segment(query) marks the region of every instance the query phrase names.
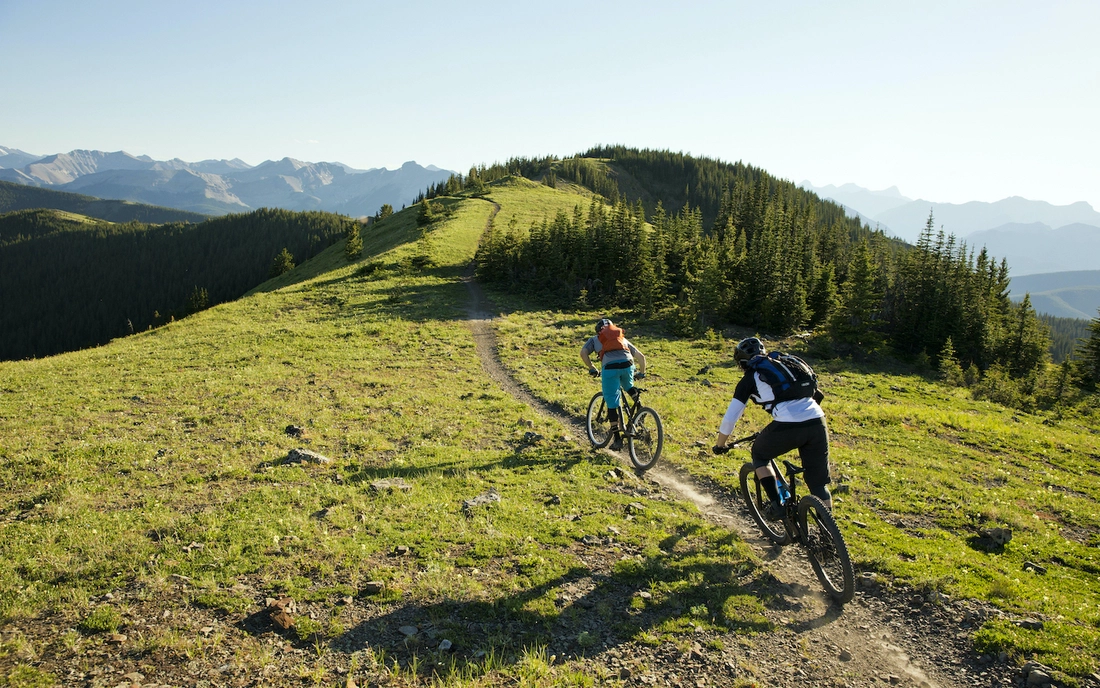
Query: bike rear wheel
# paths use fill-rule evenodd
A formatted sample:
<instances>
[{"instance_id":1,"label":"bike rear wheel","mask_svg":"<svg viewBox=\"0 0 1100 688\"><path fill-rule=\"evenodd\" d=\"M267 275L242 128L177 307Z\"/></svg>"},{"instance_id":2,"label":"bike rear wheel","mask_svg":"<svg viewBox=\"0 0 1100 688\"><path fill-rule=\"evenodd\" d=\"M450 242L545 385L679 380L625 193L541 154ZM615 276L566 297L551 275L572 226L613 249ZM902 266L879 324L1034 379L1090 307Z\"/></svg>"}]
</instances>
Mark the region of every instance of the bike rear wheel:
<instances>
[{"instance_id":1,"label":"bike rear wheel","mask_svg":"<svg viewBox=\"0 0 1100 688\"><path fill-rule=\"evenodd\" d=\"M854 595L854 573L847 548L834 517L821 500L814 496L808 496L800 500L798 512L798 524L804 538L803 542L815 573L829 594L837 601L843 604L852 600Z\"/></svg>"},{"instance_id":2,"label":"bike rear wheel","mask_svg":"<svg viewBox=\"0 0 1100 688\"><path fill-rule=\"evenodd\" d=\"M763 511L770 499L760 483L755 468L751 462L747 462L741 467L740 474L741 495L754 521L768 540L777 545L785 545L791 543L791 536L781 522L770 522L763 515Z\"/></svg>"},{"instance_id":3,"label":"bike rear wheel","mask_svg":"<svg viewBox=\"0 0 1100 688\"><path fill-rule=\"evenodd\" d=\"M612 438L607 413L602 392L597 392L592 398L589 404L586 419L586 432L591 444L596 448L606 447Z\"/></svg>"},{"instance_id":4,"label":"bike rear wheel","mask_svg":"<svg viewBox=\"0 0 1100 688\"><path fill-rule=\"evenodd\" d=\"M654 409L647 407L641 407L630 423L627 439L630 458L636 469L644 471L653 467L659 459L662 451L664 434L662 421Z\"/></svg>"}]
</instances>

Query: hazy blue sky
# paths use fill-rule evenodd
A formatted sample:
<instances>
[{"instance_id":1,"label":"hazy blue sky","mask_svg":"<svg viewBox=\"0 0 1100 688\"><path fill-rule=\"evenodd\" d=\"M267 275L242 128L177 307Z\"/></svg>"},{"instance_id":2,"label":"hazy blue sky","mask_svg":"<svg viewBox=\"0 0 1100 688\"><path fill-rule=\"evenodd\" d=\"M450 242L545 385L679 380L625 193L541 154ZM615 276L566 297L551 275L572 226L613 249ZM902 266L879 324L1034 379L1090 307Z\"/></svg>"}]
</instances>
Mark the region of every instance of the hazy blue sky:
<instances>
[{"instance_id":1,"label":"hazy blue sky","mask_svg":"<svg viewBox=\"0 0 1100 688\"><path fill-rule=\"evenodd\" d=\"M1064 204L1084 199L1100 210L1100 3L1094 0L1015 2L767 2L467 2L99 1L0 0L0 144L42 154L86 148L189 160L238 157L251 164L284 157L393 169L408 160L457 170L518 155L573 154L600 142L669 149L757 165L784 178L821 185L851 182L874 189L897 185L906 196L944 202L991 201L1014 195Z\"/></svg>"}]
</instances>

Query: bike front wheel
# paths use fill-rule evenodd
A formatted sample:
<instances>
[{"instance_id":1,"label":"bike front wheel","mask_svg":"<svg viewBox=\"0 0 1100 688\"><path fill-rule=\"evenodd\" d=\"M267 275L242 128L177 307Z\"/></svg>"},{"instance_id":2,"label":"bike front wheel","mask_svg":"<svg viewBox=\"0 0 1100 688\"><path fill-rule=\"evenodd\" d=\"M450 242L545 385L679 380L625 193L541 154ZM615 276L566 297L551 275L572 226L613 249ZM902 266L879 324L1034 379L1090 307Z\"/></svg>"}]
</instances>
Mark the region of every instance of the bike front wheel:
<instances>
[{"instance_id":1,"label":"bike front wheel","mask_svg":"<svg viewBox=\"0 0 1100 688\"><path fill-rule=\"evenodd\" d=\"M627 439L630 458L636 469L643 471L650 469L656 464L660 457L663 447L664 434L662 421L656 411L648 407L641 407L630 423Z\"/></svg>"},{"instance_id":2,"label":"bike front wheel","mask_svg":"<svg viewBox=\"0 0 1100 688\"><path fill-rule=\"evenodd\" d=\"M591 444L596 448L602 448L608 445L612 438L605 404L602 392L597 392L592 398L589 404L586 419L586 432Z\"/></svg>"},{"instance_id":3,"label":"bike front wheel","mask_svg":"<svg viewBox=\"0 0 1100 688\"><path fill-rule=\"evenodd\" d=\"M837 601L843 604L852 600L854 595L854 574L848 550L834 518L829 510L820 499L814 496L808 496L800 500L798 511L798 524L803 536L803 542L815 573L829 594Z\"/></svg>"},{"instance_id":4,"label":"bike front wheel","mask_svg":"<svg viewBox=\"0 0 1100 688\"><path fill-rule=\"evenodd\" d=\"M760 483L755 468L751 462L747 462L740 469L740 485L742 497L754 521L768 540L777 545L788 545L791 541L791 537L782 522L771 522L764 517L763 512L770 499Z\"/></svg>"}]
</instances>

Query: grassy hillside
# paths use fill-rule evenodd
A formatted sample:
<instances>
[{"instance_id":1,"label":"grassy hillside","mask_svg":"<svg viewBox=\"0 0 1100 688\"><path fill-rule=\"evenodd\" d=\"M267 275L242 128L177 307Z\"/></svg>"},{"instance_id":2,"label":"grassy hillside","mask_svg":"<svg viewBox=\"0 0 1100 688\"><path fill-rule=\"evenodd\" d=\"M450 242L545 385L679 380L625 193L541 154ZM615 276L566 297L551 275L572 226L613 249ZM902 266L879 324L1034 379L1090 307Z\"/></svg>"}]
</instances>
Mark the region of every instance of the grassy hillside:
<instances>
[{"instance_id":1,"label":"grassy hillside","mask_svg":"<svg viewBox=\"0 0 1100 688\"><path fill-rule=\"evenodd\" d=\"M974 637L979 651L1009 651L1021 657L1035 656L1073 673L1088 673L1100 664L1100 433L1100 414L1090 407L1075 413L1029 415L984 402L911 373L815 362L823 378L832 442L837 513L859 570L880 572L926 590L989 601L1005 613L987 622ZM624 318L627 334L644 352L653 375L642 384L652 390L648 400L665 418L669 462L733 492L746 452L716 458L707 451L740 375L732 365L733 339L687 340L670 337L661 329ZM599 313L538 311L514 297L498 294L513 310L499 327L513 374L543 398L582 415L594 388L576 355ZM765 413L750 409L736 435L743 436L767 423ZM996 527L1011 528L1014 537L1006 547L997 547L981 532ZM1023 629L1014 622L1029 618L1044 619L1042 631Z\"/></svg>"},{"instance_id":2,"label":"grassy hillside","mask_svg":"<svg viewBox=\"0 0 1100 688\"><path fill-rule=\"evenodd\" d=\"M0 182L0 214L21 210L36 209L52 209L66 211L111 222L140 222L154 224L173 222L201 222L209 217L203 214L121 200L107 200L84 195L39 188L6 182Z\"/></svg>"},{"instance_id":3,"label":"grassy hillside","mask_svg":"<svg viewBox=\"0 0 1100 688\"><path fill-rule=\"evenodd\" d=\"M790 603L759 592L767 573L735 532L709 524L694 508L617 469L615 459L583 450L564 426L537 416L486 378L465 321L468 297L463 275L487 222L521 226L590 200L515 178L493 184L485 198L440 198L450 213L421 236L412 208L370 228L362 261L348 265L341 243L239 300L100 348L31 361L0 363L0 676L16 686L92 680L100 659L159 683L192 682L191 670L221 670L215 681L332 685L349 672L365 684L592 685L619 681L585 656L617 651L628 643L670 647L671 657L688 657L705 633L725 633L706 648L737 658L730 675L752 677L746 636L773 628L765 613ZM1085 410L1033 416L978 402L903 370L867 369L822 362L833 443L838 515L859 568L932 593L986 600L996 608L973 637L979 651L1006 651L1017 661L1034 657L1079 676L1100 665L1099 417ZM649 401L666 419L666 461L727 491L744 453L715 458L705 452L735 383L728 339L677 339L654 324L622 318L630 336L650 358ZM598 313L546 311L514 295L499 293L501 359L535 394L579 414L595 388L576 356ZM294 630L280 630L269 621L267 599L293 597ZM993 547L980 531L995 526L1013 528L1014 538L1005 548ZM288 461L295 447L320 452L331 464ZM743 430L761 427L763 412L750 410ZM1032 617L1043 622L1039 631L1015 625Z\"/></svg>"},{"instance_id":4,"label":"grassy hillside","mask_svg":"<svg viewBox=\"0 0 1100 688\"><path fill-rule=\"evenodd\" d=\"M704 522L691 506L669 500L563 437L563 427L540 420L484 377L465 323L467 291L461 277L494 206L488 200L447 201L454 212L419 241L411 209L375 226L364 260L348 266L340 244L248 296L161 328L93 349L39 360L0 363L0 677L25 686L92 676L84 657L111 656L113 666L166 684L189 681L188 667L233 665L229 677L309 684L333 682L340 667L387 680L437 674L448 680L589 684L583 662L550 665L548 646L561 657L633 638L689 637L700 626L744 632L769 627L751 587L760 574L746 545ZM577 199L520 183L495 189L490 198L524 218ZM295 630L279 632L267 618L265 598L294 597ZM288 451L300 446L332 458L328 464L289 463ZM587 588L598 605L561 607L561 594ZM592 617L614 624L612 637L590 633ZM398 627L416 625L426 632L405 640ZM401 480L409 490L373 486L381 480ZM454 644L454 654L434 651L444 639ZM300 426L302 437L287 435L288 425ZM485 505L462 506L482 495Z\"/></svg>"}]
</instances>

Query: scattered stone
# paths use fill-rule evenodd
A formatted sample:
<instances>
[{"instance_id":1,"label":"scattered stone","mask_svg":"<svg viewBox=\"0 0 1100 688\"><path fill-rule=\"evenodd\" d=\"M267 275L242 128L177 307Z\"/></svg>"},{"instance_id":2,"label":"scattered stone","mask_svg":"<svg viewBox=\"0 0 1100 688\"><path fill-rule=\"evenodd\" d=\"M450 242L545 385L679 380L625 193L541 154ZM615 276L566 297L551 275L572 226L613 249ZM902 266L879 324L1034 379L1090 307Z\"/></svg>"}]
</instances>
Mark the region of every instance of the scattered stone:
<instances>
[{"instance_id":1,"label":"scattered stone","mask_svg":"<svg viewBox=\"0 0 1100 688\"><path fill-rule=\"evenodd\" d=\"M867 524L860 521L854 520L852 520L851 523L856 526L862 528L868 528Z\"/></svg>"},{"instance_id":2,"label":"scattered stone","mask_svg":"<svg viewBox=\"0 0 1100 688\"><path fill-rule=\"evenodd\" d=\"M135 671L124 675L124 677L134 683L142 683L145 677L144 675L140 673Z\"/></svg>"},{"instance_id":3,"label":"scattered stone","mask_svg":"<svg viewBox=\"0 0 1100 688\"><path fill-rule=\"evenodd\" d=\"M385 584L381 581L368 581L363 586L361 590L361 594L372 595L380 593L384 590Z\"/></svg>"},{"instance_id":4,"label":"scattered stone","mask_svg":"<svg viewBox=\"0 0 1100 688\"><path fill-rule=\"evenodd\" d=\"M352 596L343 596L340 601L345 606L353 604L354 600Z\"/></svg>"},{"instance_id":5,"label":"scattered stone","mask_svg":"<svg viewBox=\"0 0 1100 688\"><path fill-rule=\"evenodd\" d=\"M1044 626L1042 621L1034 619L1023 619L1015 622L1015 625L1026 630L1042 630Z\"/></svg>"},{"instance_id":6,"label":"scattered stone","mask_svg":"<svg viewBox=\"0 0 1100 688\"><path fill-rule=\"evenodd\" d=\"M189 553L193 551L200 551L204 549L204 544L192 541L189 545L183 547L182 550L185 552Z\"/></svg>"},{"instance_id":7,"label":"scattered stone","mask_svg":"<svg viewBox=\"0 0 1100 688\"><path fill-rule=\"evenodd\" d=\"M846 649L842 649L838 656L839 660L844 662L848 662L852 660L853 656L850 651Z\"/></svg>"},{"instance_id":8,"label":"scattered stone","mask_svg":"<svg viewBox=\"0 0 1100 688\"><path fill-rule=\"evenodd\" d=\"M850 485L846 483L838 484L832 489L832 494L846 494L850 493Z\"/></svg>"},{"instance_id":9,"label":"scattered stone","mask_svg":"<svg viewBox=\"0 0 1100 688\"><path fill-rule=\"evenodd\" d=\"M1043 670L1035 669L1028 674L1026 680L1028 686L1042 686L1051 683L1052 679L1050 675Z\"/></svg>"},{"instance_id":10,"label":"scattered stone","mask_svg":"<svg viewBox=\"0 0 1100 688\"><path fill-rule=\"evenodd\" d=\"M214 627L210 626L206 626L202 628L201 627L200 631L203 635L207 636L214 631Z\"/></svg>"},{"instance_id":11,"label":"scattered stone","mask_svg":"<svg viewBox=\"0 0 1100 688\"><path fill-rule=\"evenodd\" d=\"M191 579L185 575L179 574L170 574L169 578L174 581L181 583L190 583Z\"/></svg>"},{"instance_id":12,"label":"scattered stone","mask_svg":"<svg viewBox=\"0 0 1100 688\"><path fill-rule=\"evenodd\" d=\"M984 529L980 531L981 535L990 539L994 544L1002 546L1006 545L1011 541L1013 534L1012 530L1008 528L998 528Z\"/></svg>"},{"instance_id":13,"label":"scattered stone","mask_svg":"<svg viewBox=\"0 0 1100 688\"><path fill-rule=\"evenodd\" d=\"M398 545L394 547L393 556L401 557L410 555L412 552L411 548L405 545Z\"/></svg>"},{"instance_id":14,"label":"scattered stone","mask_svg":"<svg viewBox=\"0 0 1100 688\"><path fill-rule=\"evenodd\" d=\"M1047 569L1043 566L1031 561L1025 561L1023 565L1023 570L1032 572L1041 575L1047 574Z\"/></svg>"},{"instance_id":15,"label":"scattered stone","mask_svg":"<svg viewBox=\"0 0 1100 688\"><path fill-rule=\"evenodd\" d=\"M404 492L408 492L412 490L412 486L407 483L401 478L388 478L370 482L370 489L372 493L378 494L383 493Z\"/></svg>"},{"instance_id":16,"label":"scattered stone","mask_svg":"<svg viewBox=\"0 0 1100 688\"><path fill-rule=\"evenodd\" d=\"M545 503L548 505L559 505L563 502L560 496L555 494L550 497Z\"/></svg>"},{"instance_id":17,"label":"scattered stone","mask_svg":"<svg viewBox=\"0 0 1100 688\"><path fill-rule=\"evenodd\" d=\"M462 509L467 518L471 517L474 509L480 506L487 506L493 503L501 501L501 497L495 488L491 488L490 490L471 499L463 500Z\"/></svg>"},{"instance_id":18,"label":"scattered stone","mask_svg":"<svg viewBox=\"0 0 1100 688\"><path fill-rule=\"evenodd\" d=\"M630 679L632 674L631 670L627 667L622 667L619 672L619 676L620 680L626 680Z\"/></svg>"},{"instance_id":19,"label":"scattered stone","mask_svg":"<svg viewBox=\"0 0 1100 688\"><path fill-rule=\"evenodd\" d=\"M358 685L352 676L348 675L344 688L358 688Z\"/></svg>"},{"instance_id":20,"label":"scattered stone","mask_svg":"<svg viewBox=\"0 0 1100 688\"><path fill-rule=\"evenodd\" d=\"M645 505L637 502L632 502L626 506L627 513L632 514L636 514L644 512L646 509Z\"/></svg>"},{"instance_id":21,"label":"scattered stone","mask_svg":"<svg viewBox=\"0 0 1100 688\"><path fill-rule=\"evenodd\" d=\"M299 464L306 463L325 465L333 463L333 459L313 451L299 448L290 450L284 460L284 463L295 463Z\"/></svg>"},{"instance_id":22,"label":"scattered stone","mask_svg":"<svg viewBox=\"0 0 1100 688\"><path fill-rule=\"evenodd\" d=\"M449 651L453 646L452 642L447 639L443 639L438 648L439 651Z\"/></svg>"},{"instance_id":23,"label":"scattered stone","mask_svg":"<svg viewBox=\"0 0 1100 688\"><path fill-rule=\"evenodd\" d=\"M407 637L411 637L417 634L419 630L416 626L406 625L407 626L402 626L397 630L401 633Z\"/></svg>"},{"instance_id":24,"label":"scattered stone","mask_svg":"<svg viewBox=\"0 0 1100 688\"><path fill-rule=\"evenodd\" d=\"M521 419L519 424L529 428L534 428L534 421L530 419Z\"/></svg>"},{"instance_id":25,"label":"scattered stone","mask_svg":"<svg viewBox=\"0 0 1100 688\"><path fill-rule=\"evenodd\" d=\"M294 619L283 609L275 609L269 612L269 617L273 623L283 630L290 630L294 625Z\"/></svg>"},{"instance_id":26,"label":"scattered stone","mask_svg":"<svg viewBox=\"0 0 1100 688\"><path fill-rule=\"evenodd\" d=\"M128 639L126 635L118 633L112 633L107 636L107 643L114 645L120 645L126 642Z\"/></svg>"},{"instance_id":27,"label":"scattered stone","mask_svg":"<svg viewBox=\"0 0 1100 688\"><path fill-rule=\"evenodd\" d=\"M604 476L612 480L619 480L623 478L624 474L622 470L616 467L609 470Z\"/></svg>"},{"instance_id":28,"label":"scattered stone","mask_svg":"<svg viewBox=\"0 0 1100 688\"><path fill-rule=\"evenodd\" d=\"M545 438L540 434L536 433L532 431L526 431L523 436L522 441L527 444L536 444L542 441Z\"/></svg>"},{"instance_id":29,"label":"scattered stone","mask_svg":"<svg viewBox=\"0 0 1100 688\"><path fill-rule=\"evenodd\" d=\"M304 434L304 429L299 426L291 424L285 427L285 434L292 437L302 437Z\"/></svg>"}]
</instances>

